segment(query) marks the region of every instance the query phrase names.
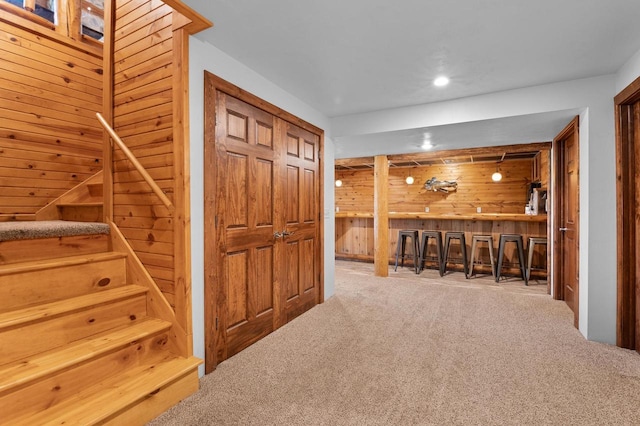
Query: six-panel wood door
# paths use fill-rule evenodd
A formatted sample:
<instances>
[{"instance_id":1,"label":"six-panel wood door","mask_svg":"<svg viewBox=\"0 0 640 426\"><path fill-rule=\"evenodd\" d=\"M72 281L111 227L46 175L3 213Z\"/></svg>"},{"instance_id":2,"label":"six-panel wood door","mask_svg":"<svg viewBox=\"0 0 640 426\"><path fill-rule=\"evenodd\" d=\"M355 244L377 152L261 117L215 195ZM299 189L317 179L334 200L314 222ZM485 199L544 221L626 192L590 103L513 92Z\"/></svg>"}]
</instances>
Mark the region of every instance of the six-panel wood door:
<instances>
[{"instance_id":1,"label":"six-panel wood door","mask_svg":"<svg viewBox=\"0 0 640 426\"><path fill-rule=\"evenodd\" d=\"M215 137L205 137L208 144L205 148L205 215L213 216L205 219L209 226L205 226L205 255L215 258L205 260L206 275L205 308L207 355L206 371L212 371L218 363L239 352L321 301L321 174L321 136L280 117L287 114L272 113L260 107L270 106L256 99L250 103L207 85L207 96L216 99L206 107L215 110Z\"/></svg>"},{"instance_id":2,"label":"six-panel wood door","mask_svg":"<svg viewBox=\"0 0 640 426\"><path fill-rule=\"evenodd\" d=\"M578 121L576 117L553 141L556 154L556 170L558 187L556 191L559 196L557 207L557 227L554 231L555 247L555 257L558 261L557 272L555 276L555 285L560 291L556 293L557 298L564 300L574 313L574 325L578 328L579 312L579 224L579 154Z\"/></svg>"},{"instance_id":3,"label":"six-panel wood door","mask_svg":"<svg viewBox=\"0 0 640 426\"><path fill-rule=\"evenodd\" d=\"M272 115L221 92L217 92L216 161L216 177L218 192L216 213L218 234L218 259L219 267L217 333L217 359L223 360L235 354L274 330L278 317L277 294L275 286L275 246L276 218L282 213L277 210L274 191L277 177L277 148L274 144L275 120Z\"/></svg>"}]
</instances>

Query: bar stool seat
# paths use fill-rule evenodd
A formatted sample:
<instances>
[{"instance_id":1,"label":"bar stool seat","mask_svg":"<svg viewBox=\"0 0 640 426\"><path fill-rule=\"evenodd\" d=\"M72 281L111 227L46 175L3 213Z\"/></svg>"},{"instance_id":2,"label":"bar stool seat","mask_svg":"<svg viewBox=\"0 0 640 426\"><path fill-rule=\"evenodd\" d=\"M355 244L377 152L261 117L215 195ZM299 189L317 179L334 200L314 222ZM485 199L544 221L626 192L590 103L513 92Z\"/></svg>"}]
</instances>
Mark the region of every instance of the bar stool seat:
<instances>
[{"instance_id":1,"label":"bar stool seat","mask_svg":"<svg viewBox=\"0 0 640 426\"><path fill-rule=\"evenodd\" d=\"M430 238L435 240L436 246L436 256L435 258L440 276L443 276L442 265L442 236L440 231L423 231L422 233L420 255L419 263L420 267L419 269L421 272L424 268L424 263L427 259L428 246L428 242Z\"/></svg>"},{"instance_id":2,"label":"bar stool seat","mask_svg":"<svg viewBox=\"0 0 640 426\"><path fill-rule=\"evenodd\" d=\"M526 274L527 280L530 280L531 273L532 267L533 254L535 250L535 245L542 245L547 246L547 239L540 237L528 237L528 259L527 263ZM545 268L535 268L538 270L542 270L547 271L546 262L545 258Z\"/></svg>"},{"instance_id":3,"label":"bar stool seat","mask_svg":"<svg viewBox=\"0 0 640 426\"><path fill-rule=\"evenodd\" d=\"M398 259L401 258L401 267L404 266L404 258L408 256L412 257L413 261L414 267L416 274L419 274L419 251L420 253L418 235L419 237L419 231L415 230L400 230L398 235L398 239L396 252L396 256L395 267L394 271L397 271L398 263ZM411 238L413 246L412 252L410 255L405 252L407 238Z\"/></svg>"},{"instance_id":4,"label":"bar stool seat","mask_svg":"<svg viewBox=\"0 0 640 426\"><path fill-rule=\"evenodd\" d=\"M496 274L495 271L496 264L494 256L494 252L493 237L490 235L473 235L472 240L471 256L470 260L469 275L470 277L474 275L474 266L477 264L483 264L480 262L476 262L475 255L476 248L478 243L485 242L488 244L488 248L490 257L491 269L491 274L495 277Z\"/></svg>"},{"instance_id":5,"label":"bar stool seat","mask_svg":"<svg viewBox=\"0 0 640 426\"><path fill-rule=\"evenodd\" d=\"M507 243L514 242L517 246L518 260L522 278L525 282L525 285L528 285L528 280L525 269L525 260L522 235L518 234L501 234L500 236L498 254L498 262L496 266L496 276L495 281L499 282L501 275L505 247Z\"/></svg>"},{"instance_id":6,"label":"bar stool seat","mask_svg":"<svg viewBox=\"0 0 640 426\"><path fill-rule=\"evenodd\" d=\"M442 268L442 276L447 270L447 266L449 255L450 247L450 243L453 238L459 240L463 266L465 278L468 278L468 260L467 256L465 236L464 232L449 231L445 233L445 243L443 255Z\"/></svg>"}]
</instances>

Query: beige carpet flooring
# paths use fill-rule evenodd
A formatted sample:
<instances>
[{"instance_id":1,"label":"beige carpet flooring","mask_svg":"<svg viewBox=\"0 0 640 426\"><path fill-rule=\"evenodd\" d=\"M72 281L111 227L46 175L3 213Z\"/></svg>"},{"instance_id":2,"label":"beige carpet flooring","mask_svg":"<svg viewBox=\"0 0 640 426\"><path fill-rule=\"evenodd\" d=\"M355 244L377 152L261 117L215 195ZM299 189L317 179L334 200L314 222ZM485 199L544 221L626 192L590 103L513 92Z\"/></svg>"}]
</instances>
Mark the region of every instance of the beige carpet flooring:
<instances>
[{"instance_id":1,"label":"beige carpet flooring","mask_svg":"<svg viewBox=\"0 0 640 426\"><path fill-rule=\"evenodd\" d=\"M572 325L573 315L564 303L546 296L546 284L534 282L528 288L515 278L496 284L489 278L464 279L462 273L451 273L441 279L434 270L423 271L418 277L407 268L394 272L386 279L373 277L372 265L338 261L336 269L336 295L239 354L220 364L215 372L201 379L201 390L149 424L154 425L562 425L640 425L640 356L635 352L585 340Z\"/></svg>"}]
</instances>

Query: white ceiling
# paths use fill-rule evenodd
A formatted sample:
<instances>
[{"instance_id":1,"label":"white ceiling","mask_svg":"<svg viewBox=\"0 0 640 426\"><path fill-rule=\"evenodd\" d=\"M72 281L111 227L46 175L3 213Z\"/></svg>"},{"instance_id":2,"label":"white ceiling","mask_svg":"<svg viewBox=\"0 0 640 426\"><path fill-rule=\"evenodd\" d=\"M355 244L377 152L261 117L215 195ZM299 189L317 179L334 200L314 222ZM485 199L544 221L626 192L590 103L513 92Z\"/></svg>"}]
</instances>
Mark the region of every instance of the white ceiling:
<instances>
[{"instance_id":1,"label":"white ceiling","mask_svg":"<svg viewBox=\"0 0 640 426\"><path fill-rule=\"evenodd\" d=\"M640 0L451 0L447 1L421 0L384 1L380 0L281 0L259 1L235 0L182 0L215 23L213 27L200 33L196 37L209 42L329 117L435 102L517 88L614 73L640 48ZM400 134L393 153L410 152L412 135L426 130L415 129ZM447 88L435 88L431 81L440 74L447 74L452 81ZM516 134L506 132L513 127L507 122L501 129L492 131L512 141ZM369 135L365 142L374 145L395 135ZM347 156L350 141L337 142L338 157ZM532 117L531 123L544 127L544 116ZM445 129L461 137L468 133L463 127L457 130ZM559 121L558 114L550 114L549 121ZM489 136L492 130L478 128L482 132ZM497 122L475 124L495 126ZM520 117L518 124L528 126Z\"/></svg>"}]
</instances>

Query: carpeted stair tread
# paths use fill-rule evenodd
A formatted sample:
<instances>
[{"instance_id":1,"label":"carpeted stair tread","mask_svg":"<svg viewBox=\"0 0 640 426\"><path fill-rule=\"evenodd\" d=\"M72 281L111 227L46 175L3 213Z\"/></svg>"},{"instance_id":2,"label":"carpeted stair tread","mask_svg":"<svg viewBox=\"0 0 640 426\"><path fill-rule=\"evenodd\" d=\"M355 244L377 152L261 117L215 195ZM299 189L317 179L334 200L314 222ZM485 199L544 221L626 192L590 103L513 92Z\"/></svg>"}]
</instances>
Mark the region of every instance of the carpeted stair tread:
<instances>
[{"instance_id":1,"label":"carpeted stair tread","mask_svg":"<svg viewBox=\"0 0 640 426\"><path fill-rule=\"evenodd\" d=\"M20 221L0 222L0 242L6 241L30 239L51 238L70 236L105 234L109 234L110 230L109 225L105 223L95 222L82 222L70 221L55 220L51 221Z\"/></svg>"}]
</instances>

